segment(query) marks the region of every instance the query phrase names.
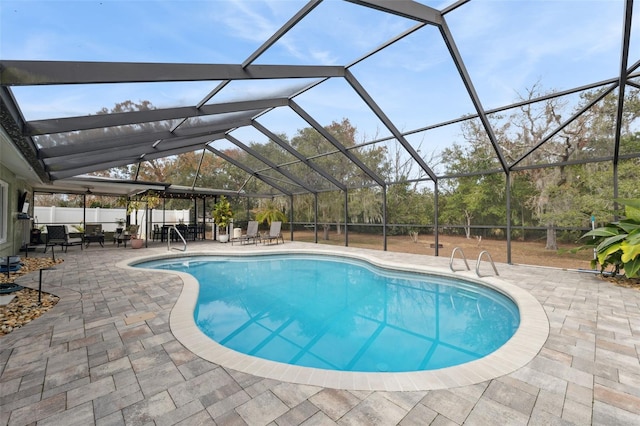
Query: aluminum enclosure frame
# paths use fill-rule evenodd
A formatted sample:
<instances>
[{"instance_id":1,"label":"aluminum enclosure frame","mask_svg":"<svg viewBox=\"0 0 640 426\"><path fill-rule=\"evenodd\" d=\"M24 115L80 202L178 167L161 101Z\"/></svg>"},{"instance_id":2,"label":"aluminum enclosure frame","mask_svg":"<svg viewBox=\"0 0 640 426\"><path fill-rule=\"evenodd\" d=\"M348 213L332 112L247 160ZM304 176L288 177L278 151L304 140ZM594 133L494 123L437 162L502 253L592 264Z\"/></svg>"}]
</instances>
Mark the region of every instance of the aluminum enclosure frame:
<instances>
[{"instance_id":1,"label":"aluminum enclosure frame","mask_svg":"<svg viewBox=\"0 0 640 426\"><path fill-rule=\"evenodd\" d=\"M595 161L613 161L613 197L618 195L617 167L621 158L638 157L620 154L625 87L640 87L632 78L640 76L636 71L640 61L628 66L634 0L625 0L619 71L619 75L607 80L487 111L476 90L446 19L447 14L464 7L470 0L461 0L439 11L418 2L383 0L346 0L353 5L408 19L417 23L354 61L343 65L266 65L254 63L316 8L323 0L311 0L303 6L262 45L239 64L162 63L0 60L0 123L24 157L31 164L41 181L33 184L49 183L115 167L136 164L149 160L201 150L213 153L265 183L279 193L291 198L295 193L286 187L293 186L316 197L329 189L313 187L278 164L265 157L231 134L235 130L245 127L257 130L316 173L334 190L342 191L345 198L345 223L348 209L347 192L360 187L340 180L277 136L275 132L256 120L262 115L280 107L298 115L335 148L335 154L343 156L382 190L385 240L386 249L386 193L388 186L398 182L389 182L361 161L351 150L358 147L346 147L321 126L318 120L296 101L300 95L330 79L343 80L391 133L391 137L365 142L370 144L395 139L426 175L422 181L434 183L436 201L439 181L453 176L438 175L406 138L411 134L476 118L481 122L506 182L512 172L541 166L520 163L607 94L618 90L614 144L612 157ZM474 114L420 128L402 132L354 74L355 66L426 26L436 28L473 106ZM219 84L195 105L149 110L26 121L12 91L13 87L29 86L169 82L190 82L218 80ZM603 87L603 94L557 127L511 164L505 158L488 117L492 113L587 89ZM229 102L209 103L229 83L242 80L280 80L285 79L313 80L303 89L277 96ZM85 132L109 127L132 126L160 122L164 129L107 138L93 137L80 142L39 148L35 138ZM227 155L211 144L219 140L227 140L263 163L276 174L282 176L282 182L262 170L257 170ZM436 206L435 226L437 243L438 214ZM510 237L510 216L507 212L507 230ZM191 125L197 118L205 121ZM506 207L510 211L510 198Z\"/></svg>"}]
</instances>

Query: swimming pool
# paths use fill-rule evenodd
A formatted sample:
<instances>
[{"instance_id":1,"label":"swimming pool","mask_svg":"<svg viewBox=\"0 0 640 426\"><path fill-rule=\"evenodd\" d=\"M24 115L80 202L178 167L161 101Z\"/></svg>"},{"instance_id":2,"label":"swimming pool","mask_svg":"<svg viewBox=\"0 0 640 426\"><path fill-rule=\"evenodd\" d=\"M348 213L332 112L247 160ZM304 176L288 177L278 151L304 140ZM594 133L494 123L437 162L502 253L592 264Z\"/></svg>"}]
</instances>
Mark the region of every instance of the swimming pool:
<instances>
[{"instance_id":1,"label":"swimming pool","mask_svg":"<svg viewBox=\"0 0 640 426\"><path fill-rule=\"evenodd\" d=\"M512 300L497 291L462 280L447 277L387 270L356 260L332 256L292 255L267 255L258 257L214 256L153 261L139 266L149 268L181 271L193 275L200 284L200 292L194 315L196 323L205 334L228 348L253 356L294 365L344 371L378 372L383 371L400 372L439 369L479 359L499 348L513 335L519 324L519 312Z\"/></svg>"},{"instance_id":2,"label":"swimming pool","mask_svg":"<svg viewBox=\"0 0 640 426\"><path fill-rule=\"evenodd\" d=\"M179 276L184 285L175 307L171 311L171 331L186 348L205 359L231 369L258 376L297 383L344 389L367 390L419 390L440 389L477 383L509 373L527 364L541 348L548 335L548 321L540 304L527 292L496 277L486 277L481 280L466 272L454 274L468 281L477 281L482 286L493 288L508 296L516 303L521 315L520 324L514 336L498 349L483 358L452 367L402 373L386 372L360 372L338 371L284 364L243 354L227 348L208 338L197 326L194 317L198 297L200 292L197 280L188 273L166 270ZM446 267L432 267L436 264L447 265L446 260L405 254L377 252L335 247L330 251L307 248L298 243L296 249L280 248L269 248L267 254L284 254L335 255L362 260L389 270L404 270L408 268L420 272L453 276ZM257 261L264 255L265 249L256 248L230 249L216 245L214 249L192 253L195 261L201 255L223 255L248 257ZM122 267L140 266L142 261L148 260L180 258L179 254L167 255L156 255L120 262Z\"/></svg>"}]
</instances>

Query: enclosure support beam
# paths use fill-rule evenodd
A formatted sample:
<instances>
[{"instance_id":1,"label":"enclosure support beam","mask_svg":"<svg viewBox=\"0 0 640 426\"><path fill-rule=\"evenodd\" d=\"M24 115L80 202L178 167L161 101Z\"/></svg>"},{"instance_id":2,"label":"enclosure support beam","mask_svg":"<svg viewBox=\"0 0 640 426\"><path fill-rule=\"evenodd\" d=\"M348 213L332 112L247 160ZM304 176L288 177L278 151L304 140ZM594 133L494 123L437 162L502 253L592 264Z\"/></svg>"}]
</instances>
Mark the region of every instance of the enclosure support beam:
<instances>
[{"instance_id":1,"label":"enclosure support beam","mask_svg":"<svg viewBox=\"0 0 640 426\"><path fill-rule=\"evenodd\" d=\"M245 67L237 64L154 63L113 62L62 61L1 60L0 83L4 86L21 86L44 85L136 83L230 80L343 77L345 68L341 66L304 65L249 65Z\"/></svg>"},{"instance_id":2,"label":"enclosure support beam","mask_svg":"<svg viewBox=\"0 0 640 426\"><path fill-rule=\"evenodd\" d=\"M294 206L293 194L291 194L289 198L290 207L289 212L290 233L290 241L294 241L293 217L294 218L293 206Z\"/></svg>"},{"instance_id":3,"label":"enclosure support beam","mask_svg":"<svg viewBox=\"0 0 640 426\"><path fill-rule=\"evenodd\" d=\"M604 90L597 96L585 105L578 111L562 123L555 129L548 134L525 153L517 159L509 166L511 170L526 158L537 150L541 146L547 142L558 133L588 110L614 90L617 86L616 82Z\"/></svg>"},{"instance_id":4,"label":"enclosure support beam","mask_svg":"<svg viewBox=\"0 0 640 426\"><path fill-rule=\"evenodd\" d=\"M284 176L293 182L297 186L302 188L311 193L315 192L314 189L307 185L285 169L286 168L282 168L270 160L251 147L246 145L234 137L229 134L227 134L225 138L231 142L250 155L257 159L271 168Z\"/></svg>"},{"instance_id":5,"label":"enclosure support beam","mask_svg":"<svg viewBox=\"0 0 640 426\"><path fill-rule=\"evenodd\" d=\"M438 183L436 180L434 183L434 234L435 252L435 256L439 256L439 200L439 196Z\"/></svg>"},{"instance_id":6,"label":"enclosure support beam","mask_svg":"<svg viewBox=\"0 0 640 426\"><path fill-rule=\"evenodd\" d=\"M252 124L254 128L266 136L286 151L293 155L293 156L319 174L338 188L344 190L346 187L325 170L314 163L304 156L275 134L253 119Z\"/></svg>"},{"instance_id":7,"label":"enclosure support beam","mask_svg":"<svg viewBox=\"0 0 640 426\"><path fill-rule=\"evenodd\" d=\"M356 156L347 150L345 146L334 137L308 113L296 103L292 99L290 102L290 108L294 111L313 128L325 139L329 142L336 148L348 159L371 179L381 186L385 185L385 181L376 173L366 165Z\"/></svg>"},{"instance_id":8,"label":"enclosure support beam","mask_svg":"<svg viewBox=\"0 0 640 426\"><path fill-rule=\"evenodd\" d=\"M614 175L613 180L614 200L618 198L618 170L619 154L624 105L625 90L627 79L627 74L626 70L628 61L630 35L632 23L633 0L627 0L625 3L625 11L622 46L618 94L618 99L616 115L615 140L613 166ZM616 212L618 208L617 202L614 202L614 208Z\"/></svg>"},{"instance_id":9,"label":"enclosure support beam","mask_svg":"<svg viewBox=\"0 0 640 426\"><path fill-rule=\"evenodd\" d=\"M348 192L346 189L344 192L344 223L345 241L345 245L347 248L349 244L348 231Z\"/></svg>"},{"instance_id":10,"label":"enclosure support beam","mask_svg":"<svg viewBox=\"0 0 640 426\"><path fill-rule=\"evenodd\" d=\"M346 80L358 94L365 103L381 121L403 147L407 152L420 167L433 181L437 180L436 174L432 170L426 163L419 154L405 138L399 130L378 105L350 71L346 69L345 78Z\"/></svg>"},{"instance_id":11,"label":"enclosure support beam","mask_svg":"<svg viewBox=\"0 0 640 426\"><path fill-rule=\"evenodd\" d=\"M387 252L387 186L383 184L382 188L383 202L383 217L382 221L383 227L383 250Z\"/></svg>"},{"instance_id":12,"label":"enclosure support beam","mask_svg":"<svg viewBox=\"0 0 640 426\"><path fill-rule=\"evenodd\" d=\"M244 171L250 175L254 176L269 185L281 192L282 194L291 195L289 191L269 179L265 177L260 175L250 168L242 163L236 160L222 152L210 146L206 146L206 150L207 149L215 154Z\"/></svg>"},{"instance_id":13,"label":"enclosure support beam","mask_svg":"<svg viewBox=\"0 0 640 426\"><path fill-rule=\"evenodd\" d=\"M318 242L318 192L314 193L314 241L317 245Z\"/></svg>"},{"instance_id":14,"label":"enclosure support beam","mask_svg":"<svg viewBox=\"0 0 640 426\"><path fill-rule=\"evenodd\" d=\"M504 172L508 174L508 166L497 141L495 134L477 93L462 59L462 57L455 43L452 35L444 18L439 28L444 41L454 62L469 96L475 108L479 118L492 145L499 161Z\"/></svg>"},{"instance_id":15,"label":"enclosure support beam","mask_svg":"<svg viewBox=\"0 0 640 426\"><path fill-rule=\"evenodd\" d=\"M511 181L512 175L506 175L506 220L507 254L507 264L512 264L511 253L512 255L511 244L511 234L512 230L511 223Z\"/></svg>"}]
</instances>

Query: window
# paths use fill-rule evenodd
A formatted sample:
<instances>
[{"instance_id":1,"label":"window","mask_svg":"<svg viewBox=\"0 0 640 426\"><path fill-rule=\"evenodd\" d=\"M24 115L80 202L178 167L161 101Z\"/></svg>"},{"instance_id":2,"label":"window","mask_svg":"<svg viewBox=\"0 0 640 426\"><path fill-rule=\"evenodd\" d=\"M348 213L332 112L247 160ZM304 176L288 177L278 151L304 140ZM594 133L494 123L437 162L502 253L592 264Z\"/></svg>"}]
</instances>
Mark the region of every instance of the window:
<instances>
[{"instance_id":1,"label":"window","mask_svg":"<svg viewBox=\"0 0 640 426\"><path fill-rule=\"evenodd\" d=\"M0 243L6 243L8 236L8 220L9 214L8 197L9 187L7 183L1 180L0 181Z\"/></svg>"}]
</instances>

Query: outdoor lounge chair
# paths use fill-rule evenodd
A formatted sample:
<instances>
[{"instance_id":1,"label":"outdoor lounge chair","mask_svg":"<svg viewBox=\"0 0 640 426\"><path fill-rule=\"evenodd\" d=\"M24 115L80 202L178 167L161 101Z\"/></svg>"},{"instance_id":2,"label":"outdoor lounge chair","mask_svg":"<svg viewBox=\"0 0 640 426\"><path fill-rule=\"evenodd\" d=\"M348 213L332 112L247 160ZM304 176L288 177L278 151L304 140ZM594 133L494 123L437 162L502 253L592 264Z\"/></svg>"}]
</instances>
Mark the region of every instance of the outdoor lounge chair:
<instances>
[{"instance_id":1,"label":"outdoor lounge chair","mask_svg":"<svg viewBox=\"0 0 640 426\"><path fill-rule=\"evenodd\" d=\"M45 253L49 246L53 247L59 245L63 248L66 253L68 246L78 245L82 248L84 242L82 237L70 237L68 230L66 225L47 225L47 229L48 237L47 242L45 248Z\"/></svg>"},{"instance_id":2,"label":"outdoor lounge chair","mask_svg":"<svg viewBox=\"0 0 640 426\"><path fill-rule=\"evenodd\" d=\"M233 246L234 241L238 241L242 244L244 243L248 243L252 241L257 245L257 241L261 240L261 237L258 231L258 227L259 225L257 221L249 221L247 226L247 230L246 234L242 234L239 238L233 238L231 241Z\"/></svg>"},{"instance_id":3,"label":"outdoor lounge chair","mask_svg":"<svg viewBox=\"0 0 640 426\"><path fill-rule=\"evenodd\" d=\"M262 237L263 242L268 241L270 244L272 240L275 240L277 245L279 239L282 240L282 241L284 245L284 240L282 235L281 234L281 226L282 222L280 221L273 221L270 228L269 235L264 237Z\"/></svg>"}]
</instances>

